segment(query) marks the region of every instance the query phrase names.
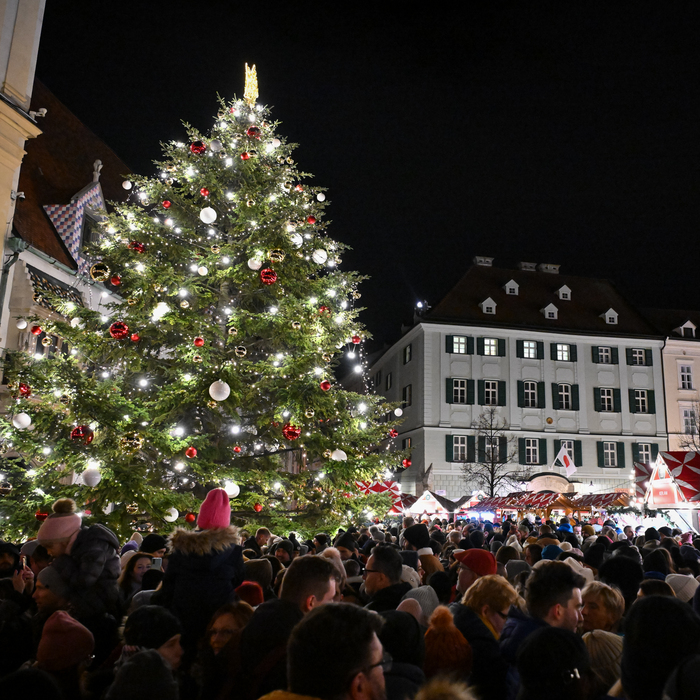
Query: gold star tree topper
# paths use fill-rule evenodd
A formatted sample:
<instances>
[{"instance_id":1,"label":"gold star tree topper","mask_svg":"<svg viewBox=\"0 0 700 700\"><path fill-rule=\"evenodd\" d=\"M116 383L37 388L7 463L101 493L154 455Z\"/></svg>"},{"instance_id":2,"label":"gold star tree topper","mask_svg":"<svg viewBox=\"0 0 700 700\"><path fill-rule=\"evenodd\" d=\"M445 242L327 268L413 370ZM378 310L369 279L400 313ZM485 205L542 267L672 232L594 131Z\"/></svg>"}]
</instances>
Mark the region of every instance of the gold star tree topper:
<instances>
[{"instance_id":1,"label":"gold star tree topper","mask_svg":"<svg viewBox=\"0 0 700 700\"><path fill-rule=\"evenodd\" d=\"M251 69L246 62L245 67L245 79L244 100L249 104L255 104L258 97L258 83L256 70L256 66L254 64Z\"/></svg>"}]
</instances>

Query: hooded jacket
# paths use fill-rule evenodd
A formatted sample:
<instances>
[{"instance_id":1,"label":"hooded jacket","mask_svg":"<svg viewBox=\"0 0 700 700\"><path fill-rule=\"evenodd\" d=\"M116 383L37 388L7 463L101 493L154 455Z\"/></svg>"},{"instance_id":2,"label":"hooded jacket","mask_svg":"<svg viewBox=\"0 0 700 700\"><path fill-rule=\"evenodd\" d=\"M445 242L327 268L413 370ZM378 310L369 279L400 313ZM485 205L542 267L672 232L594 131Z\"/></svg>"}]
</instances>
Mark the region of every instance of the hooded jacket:
<instances>
[{"instance_id":1,"label":"hooded jacket","mask_svg":"<svg viewBox=\"0 0 700 700\"><path fill-rule=\"evenodd\" d=\"M377 591L371 598L365 608L371 611L379 612L395 610L401 602L405 594L412 589L411 583L402 582L400 583L391 585Z\"/></svg>"}]
</instances>

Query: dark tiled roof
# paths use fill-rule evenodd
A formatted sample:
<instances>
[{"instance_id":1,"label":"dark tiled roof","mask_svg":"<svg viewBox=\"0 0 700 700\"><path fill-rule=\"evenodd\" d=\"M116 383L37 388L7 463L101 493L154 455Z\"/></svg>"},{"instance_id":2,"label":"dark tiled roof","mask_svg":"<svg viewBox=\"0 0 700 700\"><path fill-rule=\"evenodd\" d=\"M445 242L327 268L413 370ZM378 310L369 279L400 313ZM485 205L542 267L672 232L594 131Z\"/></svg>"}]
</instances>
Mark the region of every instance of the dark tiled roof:
<instances>
[{"instance_id":1,"label":"dark tiled roof","mask_svg":"<svg viewBox=\"0 0 700 700\"><path fill-rule=\"evenodd\" d=\"M642 311L646 317L662 335L680 337L680 333L673 331L680 327L688 321L690 321L700 330L700 311L692 310L664 309L643 309ZM693 339L685 336L686 339ZM696 336L696 340L700 339Z\"/></svg>"},{"instance_id":2,"label":"dark tiled roof","mask_svg":"<svg viewBox=\"0 0 700 700\"><path fill-rule=\"evenodd\" d=\"M48 299L57 296L67 301L71 301L80 306L84 305L83 299L80 293L75 289L40 270L27 264L27 270L29 273L34 293L34 301L41 306L52 311L57 311Z\"/></svg>"},{"instance_id":3,"label":"dark tiled roof","mask_svg":"<svg viewBox=\"0 0 700 700\"><path fill-rule=\"evenodd\" d=\"M526 328L590 334L648 336L660 335L657 330L608 280L524 270L473 265L454 288L433 308L423 316L423 321L481 325L492 327ZM490 297L497 304L495 315L483 313L479 304ZM541 310L552 302L558 309L558 319L546 319ZM607 324L603 314L611 308L618 313L618 324ZM512 279L519 285L519 295L507 295L504 286ZM556 292L565 285L571 289L571 301L560 300Z\"/></svg>"},{"instance_id":4,"label":"dark tiled roof","mask_svg":"<svg viewBox=\"0 0 700 700\"><path fill-rule=\"evenodd\" d=\"M40 81L35 80L30 109L37 110L43 107L48 110L46 117L37 121L43 132L38 138L29 140L25 145L26 153L21 168L18 189L25 193L25 199L17 201L14 222L14 231L29 244L67 266L76 269L75 262L43 209L44 205L68 204L71 198L93 181L93 163L99 159L103 164L100 181L106 201L124 200L126 193L120 185L130 168L100 139L92 132L55 97Z\"/></svg>"}]
</instances>

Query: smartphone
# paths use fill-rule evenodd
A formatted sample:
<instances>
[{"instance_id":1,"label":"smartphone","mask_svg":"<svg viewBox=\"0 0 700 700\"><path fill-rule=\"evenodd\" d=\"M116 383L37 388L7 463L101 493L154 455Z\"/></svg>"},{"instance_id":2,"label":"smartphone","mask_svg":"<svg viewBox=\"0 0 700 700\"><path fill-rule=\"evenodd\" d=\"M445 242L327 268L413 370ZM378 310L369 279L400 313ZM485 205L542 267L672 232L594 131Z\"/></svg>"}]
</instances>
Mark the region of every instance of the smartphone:
<instances>
[{"instance_id":1,"label":"smartphone","mask_svg":"<svg viewBox=\"0 0 700 700\"><path fill-rule=\"evenodd\" d=\"M27 567L27 556L25 555L21 555L20 560L20 565L22 569L26 569Z\"/></svg>"},{"instance_id":2,"label":"smartphone","mask_svg":"<svg viewBox=\"0 0 700 700\"><path fill-rule=\"evenodd\" d=\"M152 561L151 568L152 569L154 569L161 570L162 566L162 558L160 557L154 557Z\"/></svg>"}]
</instances>

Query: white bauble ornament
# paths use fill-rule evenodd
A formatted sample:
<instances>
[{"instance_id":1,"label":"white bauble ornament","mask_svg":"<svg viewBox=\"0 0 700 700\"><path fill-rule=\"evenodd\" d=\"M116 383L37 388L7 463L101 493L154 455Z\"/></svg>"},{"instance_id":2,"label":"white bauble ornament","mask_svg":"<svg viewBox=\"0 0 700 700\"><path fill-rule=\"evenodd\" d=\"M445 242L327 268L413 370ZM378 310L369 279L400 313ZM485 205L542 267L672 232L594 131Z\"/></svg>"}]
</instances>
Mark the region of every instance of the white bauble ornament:
<instances>
[{"instance_id":1,"label":"white bauble ornament","mask_svg":"<svg viewBox=\"0 0 700 700\"><path fill-rule=\"evenodd\" d=\"M26 413L22 412L13 416L12 421L13 426L19 430L25 430L30 426L32 422L31 417Z\"/></svg>"},{"instance_id":2,"label":"white bauble ornament","mask_svg":"<svg viewBox=\"0 0 700 700\"><path fill-rule=\"evenodd\" d=\"M19 330L23 330L27 328L28 324L27 320L23 318L19 318L16 322L16 326Z\"/></svg>"},{"instance_id":3,"label":"white bauble ornament","mask_svg":"<svg viewBox=\"0 0 700 700\"><path fill-rule=\"evenodd\" d=\"M122 187L126 190L130 190L132 187L133 186L131 181L127 180L126 180L122 182Z\"/></svg>"},{"instance_id":4,"label":"white bauble ornament","mask_svg":"<svg viewBox=\"0 0 700 700\"><path fill-rule=\"evenodd\" d=\"M74 317L71 321L70 323L71 327L80 329L84 328L84 321L79 317Z\"/></svg>"},{"instance_id":5,"label":"white bauble ornament","mask_svg":"<svg viewBox=\"0 0 700 700\"><path fill-rule=\"evenodd\" d=\"M259 270L262 266L262 261L256 258L252 258L248 260L248 267L252 270Z\"/></svg>"},{"instance_id":6,"label":"white bauble ornament","mask_svg":"<svg viewBox=\"0 0 700 700\"><path fill-rule=\"evenodd\" d=\"M296 248L300 248L303 243L303 239L302 235L296 232L292 232L289 237L291 244Z\"/></svg>"},{"instance_id":7,"label":"white bauble ornament","mask_svg":"<svg viewBox=\"0 0 700 700\"><path fill-rule=\"evenodd\" d=\"M217 139L210 142L209 146L211 150L211 151L216 152L222 151L223 145L221 141Z\"/></svg>"},{"instance_id":8,"label":"white bauble ornament","mask_svg":"<svg viewBox=\"0 0 700 700\"><path fill-rule=\"evenodd\" d=\"M321 192L316 195L317 200L321 202L325 201L326 197L327 196L323 193Z\"/></svg>"},{"instance_id":9,"label":"white bauble ornament","mask_svg":"<svg viewBox=\"0 0 700 700\"><path fill-rule=\"evenodd\" d=\"M92 467L85 470L82 474L82 480L84 484L92 488L97 486L101 482L102 476L100 470L97 468Z\"/></svg>"},{"instance_id":10,"label":"white bauble ornament","mask_svg":"<svg viewBox=\"0 0 700 700\"><path fill-rule=\"evenodd\" d=\"M276 138L275 138L271 140L271 145L275 148L279 147L281 144L281 143L280 139Z\"/></svg>"},{"instance_id":11,"label":"white bauble ornament","mask_svg":"<svg viewBox=\"0 0 700 700\"><path fill-rule=\"evenodd\" d=\"M224 489L230 498L236 498L240 493L240 489L239 485L231 481L226 481L224 485Z\"/></svg>"},{"instance_id":12,"label":"white bauble ornament","mask_svg":"<svg viewBox=\"0 0 700 700\"><path fill-rule=\"evenodd\" d=\"M313 252L312 256L312 260L318 264L323 264L328 260L328 255L326 251L322 249L317 249Z\"/></svg>"},{"instance_id":13,"label":"white bauble ornament","mask_svg":"<svg viewBox=\"0 0 700 700\"><path fill-rule=\"evenodd\" d=\"M206 276L209 272L207 267L205 266L200 266L197 271L200 276Z\"/></svg>"},{"instance_id":14,"label":"white bauble ornament","mask_svg":"<svg viewBox=\"0 0 700 700\"><path fill-rule=\"evenodd\" d=\"M173 507L168 510L166 515L162 518L167 522L175 522L179 516L179 511Z\"/></svg>"},{"instance_id":15,"label":"white bauble ornament","mask_svg":"<svg viewBox=\"0 0 700 700\"><path fill-rule=\"evenodd\" d=\"M346 461L347 459L347 455L344 451L340 449L335 449L331 454L331 459L335 461Z\"/></svg>"},{"instance_id":16,"label":"white bauble ornament","mask_svg":"<svg viewBox=\"0 0 700 700\"><path fill-rule=\"evenodd\" d=\"M217 380L210 385L209 389L209 393L212 398L216 401L222 401L226 400L229 396L231 391L229 385L225 382L221 380Z\"/></svg>"},{"instance_id":17,"label":"white bauble ornament","mask_svg":"<svg viewBox=\"0 0 700 700\"><path fill-rule=\"evenodd\" d=\"M403 411L401 408L398 408L394 409L394 414L398 417L402 416L403 415Z\"/></svg>"},{"instance_id":18,"label":"white bauble ornament","mask_svg":"<svg viewBox=\"0 0 700 700\"><path fill-rule=\"evenodd\" d=\"M201 211L199 216L202 222L206 224L210 224L217 220L217 212L213 208L209 207L204 207Z\"/></svg>"}]
</instances>

